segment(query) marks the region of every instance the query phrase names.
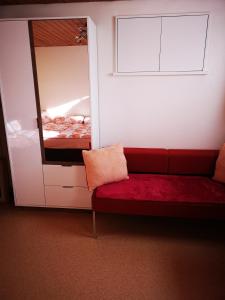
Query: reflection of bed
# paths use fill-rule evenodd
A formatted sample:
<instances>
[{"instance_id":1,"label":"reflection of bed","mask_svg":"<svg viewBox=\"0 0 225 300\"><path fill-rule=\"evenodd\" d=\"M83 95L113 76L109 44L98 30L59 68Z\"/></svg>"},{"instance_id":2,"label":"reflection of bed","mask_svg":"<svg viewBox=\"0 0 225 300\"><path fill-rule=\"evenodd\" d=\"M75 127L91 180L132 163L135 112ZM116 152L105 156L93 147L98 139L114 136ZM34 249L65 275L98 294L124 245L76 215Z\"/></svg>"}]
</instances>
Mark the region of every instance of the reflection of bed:
<instances>
[{"instance_id":1,"label":"reflection of bed","mask_svg":"<svg viewBox=\"0 0 225 300\"><path fill-rule=\"evenodd\" d=\"M91 141L91 131L90 118L85 117L81 116L73 116L69 117L58 117L51 119L48 117L42 117L43 136L44 142L44 148L70 149L89 149Z\"/></svg>"}]
</instances>

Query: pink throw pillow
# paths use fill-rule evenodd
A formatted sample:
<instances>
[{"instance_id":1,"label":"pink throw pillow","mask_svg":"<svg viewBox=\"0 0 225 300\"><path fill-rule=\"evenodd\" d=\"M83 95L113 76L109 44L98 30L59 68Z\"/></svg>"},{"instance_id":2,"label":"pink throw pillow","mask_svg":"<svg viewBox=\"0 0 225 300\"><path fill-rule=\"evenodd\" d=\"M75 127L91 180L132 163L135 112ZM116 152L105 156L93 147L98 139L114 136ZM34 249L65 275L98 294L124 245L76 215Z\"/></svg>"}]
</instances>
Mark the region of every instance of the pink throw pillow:
<instances>
[{"instance_id":1,"label":"pink throw pillow","mask_svg":"<svg viewBox=\"0 0 225 300\"><path fill-rule=\"evenodd\" d=\"M224 143L219 153L219 155L216 162L215 173L213 179L217 181L225 183L225 145Z\"/></svg>"},{"instance_id":2,"label":"pink throw pillow","mask_svg":"<svg viewBox=\"0 0 225 300\"><path fill-rule=\"evenodd\" d=\"M127 164L126 159L123 152L123 147L120 145L115 145L99 149L89 150L83 150L82 152L85 166L86 170L87 180L88 186L90 191L94 190L97 187L104 184L117 181L120 181L124 179L129 179L128 175Z\"/></svg>"}]
</instances>

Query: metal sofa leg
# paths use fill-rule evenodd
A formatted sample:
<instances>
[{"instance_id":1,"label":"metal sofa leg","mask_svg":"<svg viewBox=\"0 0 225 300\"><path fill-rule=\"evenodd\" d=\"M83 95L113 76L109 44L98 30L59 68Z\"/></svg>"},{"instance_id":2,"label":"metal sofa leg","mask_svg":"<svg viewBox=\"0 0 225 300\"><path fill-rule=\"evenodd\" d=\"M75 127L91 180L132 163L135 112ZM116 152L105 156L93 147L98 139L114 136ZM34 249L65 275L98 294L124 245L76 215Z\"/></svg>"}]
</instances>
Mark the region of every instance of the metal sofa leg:
<instances>
[{"instance_id":1,"label":"metal sofa leg","mask_svg":"<svg viewBox=\"0 0 225 300\"><path fill-rule=\"evenodd\" d=\"M92 218L93 232L93 237L96 238L97 238L96 225L96 214L94 210L92 212Z\"/></svg>"}]
</instances>

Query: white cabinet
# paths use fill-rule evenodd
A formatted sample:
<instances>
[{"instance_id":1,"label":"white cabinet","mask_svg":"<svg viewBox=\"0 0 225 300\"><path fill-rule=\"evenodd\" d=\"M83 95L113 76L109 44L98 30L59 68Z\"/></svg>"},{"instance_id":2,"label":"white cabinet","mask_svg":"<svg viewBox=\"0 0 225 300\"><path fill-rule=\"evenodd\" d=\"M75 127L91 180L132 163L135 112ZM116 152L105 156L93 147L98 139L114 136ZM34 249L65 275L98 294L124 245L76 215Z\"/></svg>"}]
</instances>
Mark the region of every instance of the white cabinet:
<instances>
[{"instance_id":1,"label":"white cabinet","mask_svg":"<svg viewBox=\"0 0 225 300\"><path fill-rule=\"evenodd\" d=\"M43 170L44 172L44 179L46 202L46 207L59 207L72 208L91 209L91 197L92 193L88 191L87 187L85 170L84 166L63 166L49 165L45 165Z\"/></svg>"},{"instance_id":2,"label":"white cabinet","mask_svg":"<svg viewBox=\"0 0 225 300\"><path fill-rule=\"evenodd\" d=\"M191 14L146 15L140 16L120 16L116 17L116 51L116 74L127 75L166 75L183 73L202 74L205 69L205 58L208 26L209 14L203 13Z\"/></svg>"},{"instance_id":3,"label":"white cabinet","mask_svg":"<svg viewBox=\"0 0 225 300\"><path fill-rule=\"evenodd\" d=\"M28 20L0 20L0 89L3 108L9 154L13 185L15 204L18 206L47 206L62 207L91 208L91 194L88 190L86 184L85 171L83 166L76 166L68 167L43 165L42 162L39 131L37 127L37 112L31 56L30 41L28 26ZM88 32L88 45L90 90L92 121L92 147L95 148L99 147L98 111L98 90L97 67L96 32L95 26L91 19L87 16Z\"/></svg>"}]
</instances>

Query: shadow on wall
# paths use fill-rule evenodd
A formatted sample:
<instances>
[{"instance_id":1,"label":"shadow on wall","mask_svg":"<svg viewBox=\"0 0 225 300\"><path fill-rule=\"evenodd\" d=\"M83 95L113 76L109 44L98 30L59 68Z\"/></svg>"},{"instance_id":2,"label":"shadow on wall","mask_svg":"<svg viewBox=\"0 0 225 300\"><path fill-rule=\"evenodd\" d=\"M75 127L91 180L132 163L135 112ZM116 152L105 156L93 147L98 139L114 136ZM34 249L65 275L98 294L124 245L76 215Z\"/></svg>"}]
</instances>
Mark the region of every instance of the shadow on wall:
<instances>
[{"instance_id":1,"label":"shadow on wall","mask_svg":"<svg viewBox=\"0 0 225 300\"><path fill-rule=\"evenodd\" d=\"M85 96L80 98L69 101L67 103L49 108L46 108L47 113L49 116L49 117L53 118L57 116L61 116L78 115L82 115L89 116L90 114L90 103L89 96Z\"/></svg>"}]
</instances>

